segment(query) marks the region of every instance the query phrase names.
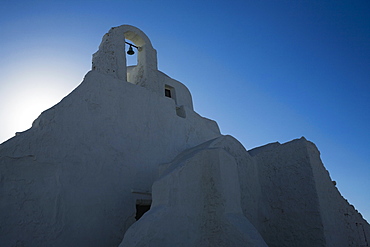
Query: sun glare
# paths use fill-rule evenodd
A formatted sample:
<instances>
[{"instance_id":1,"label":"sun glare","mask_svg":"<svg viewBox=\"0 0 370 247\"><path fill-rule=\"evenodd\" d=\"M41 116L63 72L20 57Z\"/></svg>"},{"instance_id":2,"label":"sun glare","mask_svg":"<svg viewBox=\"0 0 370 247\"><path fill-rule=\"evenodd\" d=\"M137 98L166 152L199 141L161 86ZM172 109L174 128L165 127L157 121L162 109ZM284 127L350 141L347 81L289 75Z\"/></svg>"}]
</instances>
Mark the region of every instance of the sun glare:
<instances>
[{"instance_id":1,"label":"sun glare","mask_svg":"<svg viewBox=\"0 0 370 247\"><path fill-rule=\"evenodd\" d=\"M9 120L12 122L13 127L17 129L17 131L23 131L31 127L32 123L41 113L43 111L49 108L60 101L61 96L54 88L50 88L46 87L36 86L37 87L24 88L19 92L16 95L12 100L13 101L10 105L12 116Z\"/></svg>"},{"instance_id":2,"label":"sun glare","mask_svg":"<svg viewBox=\"0 0 370 247\"><path fill-rule=\"evenodd\" d=\"M73 68L73 64L62 61L51 61L45 58L42 62L38 61L34 62L27 61L23 61L16 67L18 71L9 71L7 77L1 79L8 82L6 87L3 87L1 94L0 102L2 106L0 114L1 122L2 126L0 136L0 143L14 136L16 132L21 132L30 128L33 122L41 113L59 102L64 97L76 87L82 78Z\"/></svg>"}]
</instances>

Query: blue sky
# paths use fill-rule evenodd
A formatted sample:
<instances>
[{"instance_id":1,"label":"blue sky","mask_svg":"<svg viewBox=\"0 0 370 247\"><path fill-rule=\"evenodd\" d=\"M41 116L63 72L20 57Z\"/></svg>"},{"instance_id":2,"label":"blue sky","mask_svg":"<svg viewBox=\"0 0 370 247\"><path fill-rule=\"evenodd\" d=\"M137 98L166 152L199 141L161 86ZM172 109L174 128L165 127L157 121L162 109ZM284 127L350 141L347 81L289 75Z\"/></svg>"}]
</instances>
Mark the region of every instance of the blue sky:
<instances>
[{"instance_id":1,"label":"blue sky","mask_svg":"<svg viewBox=\"0 0 370 247\"><path fill-rule=\"evenodd\" d=\"M159 69L187 86L192 93L195 110L202 115L217 121L223 133L235 136L248 149L278 141L282 143L303 136L316 144L321 153L321 158L343 196L359 210L366 219L370 221L370 169L369 165L370 155L370 1L275 0L257 1L157 1L153 0L109 1L24 1L4 0L0 9L0 105L0 142L7 140L16 132L26 130L41 112L58 102L79 84L91 65L91 56L97 49L103 36L111 27L128 24L138 27L148 35L158 53Z\"/></svg>"}]
</instances>

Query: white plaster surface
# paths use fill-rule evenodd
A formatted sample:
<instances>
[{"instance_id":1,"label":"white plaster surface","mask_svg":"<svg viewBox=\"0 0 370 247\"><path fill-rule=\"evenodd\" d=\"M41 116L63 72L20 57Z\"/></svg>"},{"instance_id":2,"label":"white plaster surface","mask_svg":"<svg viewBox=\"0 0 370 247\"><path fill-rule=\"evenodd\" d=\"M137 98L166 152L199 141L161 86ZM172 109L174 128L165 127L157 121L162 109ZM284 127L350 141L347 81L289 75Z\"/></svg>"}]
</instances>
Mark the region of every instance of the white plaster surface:
<instances>
[{"instance_id":1,"label":"white plaster surface","mask_svg":"<svg viewBox=\"0 0 370 247\"><path fill-rule=\"evenodd\" d=\"M125 230L134 222L135 208L135 201L138 197L133 191L151 191L151 187L157 176L158 165L169 161L184 150L219 136L220 132L215 122L200 116L192 110L192 104L182 105L176 104L175 100L164 96L164 84L161 93L152 88L128 83L123 77L113 73L111 67L120 68L124 59L113 58L119 65L107 64L112 54L105 52L105 48L94 56L94 61L102 67L91 70L79 86L58 104L42 113L33 123L32 128L3 143L0 147L1 202L0 207L0 246L117 246L121 241ZM180 83L173 80L173 84L179 95L185 87ZM186 114L185 118L177 115L177 107L181 107ZM192 100L187 88L182 97ZM169 77L158 71L156 73L171 81ZM114 33L118 37L123 37L118 33Z\"/></svg>"},{"instance_id":2,"label":"white plaster surface","mask_svg":"<svg viewBox=\"0 0 370 247\"><path fill-rule=\"evenodd\" d=\"M259 204L264 206L259 208L258 222L252 221L270 247L285 246L369 246L370 226L355 209L341 196L324 167L320 159L320 154L315 145L303 138L283 144L274 143L248 151L257 163L260 182L262 191Z\"/></svg>"},{"instance_id":3,"label":"white plaster surface","mask_svg":"<svg viewBox=\"0 0 370 247\"><path fill-rule=\"evenodd\" d=\"M302 138L284 144L274 143L248 151L233 137L221 135L216 122L199 116L193 109L190 92L184 85L157 70L156 52L146 35L135 27L125 25L111 29L104 37L98 51L94 54L92 69L77 88L59 103L41 114L34 122L31 129L21 133L0 145L0 246L97 246L182 246L301 246L369 246L370 226L353 207L339 193L322 164L319 152L314 144ZM126 68L124 45L125 38L139 46L137 66ZM153 185L153 207L134 225L135 205L137 200L150 200ZM166 86L172 87L174 93L172 98L165 97L164 90Z\"/></svg>"},{"instance_id":4,"label":"white plaster surface","mask_svg":"<svg viewBox=\"0 0 370 247\"><path fill-rule=\"evenodd\" d=\"M233 138L221 137L183 152L170 163L162 166L163 174L154 184L152 193L153 199L152 208L137 222L127 231L120 247L139 246L217 246L223 247L256 246L260 247L267 246L263 239L255 228L243 214L240 199L240 184L238 178L238 164L233 154L236 150L231 150L237 141Z\"/></svg>"}]
</instances>

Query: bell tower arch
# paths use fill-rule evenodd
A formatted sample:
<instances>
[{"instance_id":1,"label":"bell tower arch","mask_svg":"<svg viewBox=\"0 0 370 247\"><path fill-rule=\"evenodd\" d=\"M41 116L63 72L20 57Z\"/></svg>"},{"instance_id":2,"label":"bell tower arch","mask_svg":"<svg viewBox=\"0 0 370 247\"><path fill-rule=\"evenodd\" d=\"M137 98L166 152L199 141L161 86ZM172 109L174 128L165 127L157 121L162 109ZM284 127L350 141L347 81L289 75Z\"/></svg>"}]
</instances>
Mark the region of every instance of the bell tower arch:
<instances>
[{"instance_id":1,"label":"bell tower arch","mask_svg":"<svg viewBox=\"0 0 370 247\"><path fill-rule=\"evenodd\" d=\"M146 34L136 27L128 25L123 25L111 28L108 33L103 36L102 41L97 52L93 54L92 65L92 69L100 73L106 74L118 79L130 82L151 89L155 91L155 85L154 81L157 68L157 53ZM125 41L126 39L132 42L137 47L137 65L127 68L126 61Z\"/></svg>"},{"instance_id":2,"label":"bell tower arch","mask_svg":"<svg viewBox=\"0 0 370 247\"><path fill-rule=\"evenodd\" d=\"M151 42L145 33L133 26L127 25L120 26L111 28L108 33L103 36L102 41L97 52L93 54L92 63L92 71L100 73L128 83L131 83L145 88L153 92L166 99L169 104L173 104L173 106L177 115L184 118L186 117L186 108L193 110L191 95L188 89L181 83L171 78L162 72L158 71L157 60L157 52L153 47ZM137 64L134 66L127 66L126 55L126 41L135 46L134 50L137 54Z\"/></svg>"}]
</instances>

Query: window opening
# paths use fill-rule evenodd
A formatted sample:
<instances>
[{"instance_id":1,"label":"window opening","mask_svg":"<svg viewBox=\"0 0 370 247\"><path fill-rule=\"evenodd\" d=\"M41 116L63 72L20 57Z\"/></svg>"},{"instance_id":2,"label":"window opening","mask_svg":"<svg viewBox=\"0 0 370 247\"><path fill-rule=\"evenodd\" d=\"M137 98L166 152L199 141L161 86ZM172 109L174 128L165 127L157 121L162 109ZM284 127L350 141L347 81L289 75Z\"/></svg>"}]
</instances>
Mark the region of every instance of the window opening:
<instances>
[{"instance_id":1,"label":"window opening","mask_svg":"<svg viewBox=\"0 0 370 247\"><path fill-rule=\"evenodd\" d=\"M172 98L177 103L176 99L176 95L175 88L171 87L173 86L165 85L164 89L164 93L166 97Z\"/></svg>"},{"instance_id":2,"label":"window opening","mask_svg":"<svg viewBox=\"0 0 370 247\"><path fill-rule=\"evenodd\" d=\"M165 96L171 98L171 90L167 88L165 88Z\"/></svg>"}]
</instances>

